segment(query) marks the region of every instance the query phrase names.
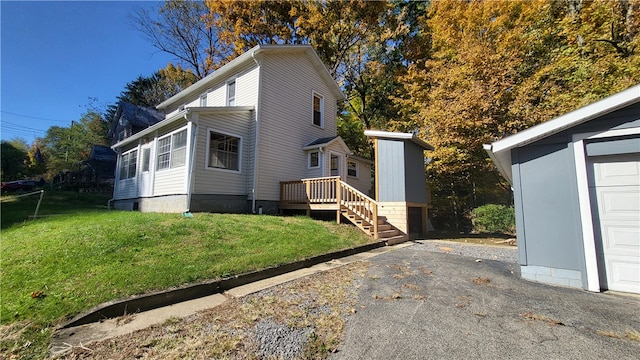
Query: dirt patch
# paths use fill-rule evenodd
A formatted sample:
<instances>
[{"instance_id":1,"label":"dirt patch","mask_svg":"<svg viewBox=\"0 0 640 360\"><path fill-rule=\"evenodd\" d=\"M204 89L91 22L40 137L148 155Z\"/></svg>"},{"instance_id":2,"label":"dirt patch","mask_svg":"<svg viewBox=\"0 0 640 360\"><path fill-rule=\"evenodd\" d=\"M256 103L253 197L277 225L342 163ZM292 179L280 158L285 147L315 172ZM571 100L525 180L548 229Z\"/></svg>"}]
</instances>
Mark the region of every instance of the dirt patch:
<instances>
[{"instance_id":1,"label":"dirt patch","mask_svg":"<svg viewBox=\"0 0 640 360\"><path fill-rule=\"evenodd\" d=\"M74 359L130 359L135 358L158 359L207 358L251 359L276 359L325 358L337 348L343 336L346 318L356 312L357 291L368 268L368 262L357 262L345 266L279 285L257 293L228 301L219 306L184 319L172 319L164 323L127 335L99 342L85 344L84 348L73 348L61 358Z\"/></svg>"}]
</instances>

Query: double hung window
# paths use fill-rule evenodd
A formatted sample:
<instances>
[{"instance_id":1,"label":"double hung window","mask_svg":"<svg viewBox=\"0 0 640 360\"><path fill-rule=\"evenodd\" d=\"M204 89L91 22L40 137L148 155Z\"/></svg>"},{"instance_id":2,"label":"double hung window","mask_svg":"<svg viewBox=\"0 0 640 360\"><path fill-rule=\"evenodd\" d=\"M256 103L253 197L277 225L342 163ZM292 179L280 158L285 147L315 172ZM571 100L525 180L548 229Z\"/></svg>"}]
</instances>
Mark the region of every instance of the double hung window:
<instances>
[{"instance_id":1,"label":"double hung window","mask_svg":"<svg viewBox=\"0 0 640 360\"><path fill-rule=\"evenodd\" d=\"M207 167L209 168L226 169L224 170L240 171L240 162L241 138L226 134L216 132L209 130L209 137L208 156Z\"/></svg>"},{"instance_id":2,"label":"double hung window","mask_svg":"<svg viewBox=\"0 0 640 360\"><path fill-rule=\"evenodd\" d=\"M137 150L134 150L127 153L124 153L121 157L119 178L122 180L132 178L136 175L137 159Z\"/></svg>"},{"instance_id":3,"label":"double hung window","mask_svg":"<svg viewBox=\"0 0 640 360\"><path fill-rule=\"evenodd\" d=\"M158 170L180 167L185 165L186 159L186 152L187 134L186 129L164 137L158 140Z\"/></svg>"},{"instance_id":4,"label":"double hung window","mask_svg":"<svg viewBox=\"0 0 640 360\"><path fill-rule=\"evenodd\" d=\"M348 161L347 164L347 175L353 177L358 177L358 166L357 162L353 161Z\"/></svg>"},{"instance_id":5,"label":"double hung window","mask_svg":"<svg viewBox=\"0 0 640 360\"><path fill-rule=\"evenodd\" d=\"M313 96L313 117L312 121L314 125L321 127L323 127L323 108L324 104L323 97L316 93L314 93Z\"/></svg>"}]
</instances>

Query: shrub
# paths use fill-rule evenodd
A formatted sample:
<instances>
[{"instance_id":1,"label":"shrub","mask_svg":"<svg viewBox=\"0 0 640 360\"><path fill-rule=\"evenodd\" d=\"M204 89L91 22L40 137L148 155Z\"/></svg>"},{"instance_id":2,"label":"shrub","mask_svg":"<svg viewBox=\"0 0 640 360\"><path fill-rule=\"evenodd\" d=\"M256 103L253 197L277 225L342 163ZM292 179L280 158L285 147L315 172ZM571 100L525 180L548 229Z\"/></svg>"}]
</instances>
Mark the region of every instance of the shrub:
<instances>
[{"instance_id":1,"label":"shrub","mask_svg":"<svg viewBox=\"0 0 640 360\"><path fill-rule=\"evenodd\" d=\"M471 214L473 227L475 232L484 233L492 233L515 234L515 215L514 208L495 204L487 204L474 209Z\"/></svg>"}]
</instances>

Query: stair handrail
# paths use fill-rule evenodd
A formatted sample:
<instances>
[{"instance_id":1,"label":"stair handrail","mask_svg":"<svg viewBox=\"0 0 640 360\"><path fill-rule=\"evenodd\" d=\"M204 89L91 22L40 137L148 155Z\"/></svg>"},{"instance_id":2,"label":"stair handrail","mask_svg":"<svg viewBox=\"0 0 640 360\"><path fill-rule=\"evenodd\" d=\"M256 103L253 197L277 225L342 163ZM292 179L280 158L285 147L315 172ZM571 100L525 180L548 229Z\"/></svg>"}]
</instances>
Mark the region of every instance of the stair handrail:
<instances>
[{"instance_id":1,"label":"stair handrail","mask_svg":"<svg viewBox=\"0 0 640 360\"><path fill-rule=\"evenodd\" d=\"M342 205L362 218L370 223L373 227L373 232L374 238L378 239L378 203L373 199L354 187L341 180L337 180L340 187L340 192L341 196L339 197L340 201L339 205ZM356 200L348 200L349 196L342 196L342 189L348 190L348 192L357 196ZM362 206L358 205L363 202Z\"/></svg>"}]
</instances>

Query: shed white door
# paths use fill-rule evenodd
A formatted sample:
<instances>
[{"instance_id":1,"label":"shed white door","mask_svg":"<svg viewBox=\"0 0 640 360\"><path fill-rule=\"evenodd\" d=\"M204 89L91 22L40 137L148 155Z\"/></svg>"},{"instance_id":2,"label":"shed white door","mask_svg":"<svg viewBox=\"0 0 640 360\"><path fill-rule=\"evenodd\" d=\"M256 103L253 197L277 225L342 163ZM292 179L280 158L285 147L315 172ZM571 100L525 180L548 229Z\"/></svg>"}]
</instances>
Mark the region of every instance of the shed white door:
<instances>
[{"instance_id":1,"label":"shed white door","mask_svg":"<svg viewBox=\"0 0 640 360\"><path fill-rule=\"evenodd\" d=\"M632 154L604 156L592 158L592 176L590 186L597 246L599 254L601 281L606 281L606 287L611 290L640 293L640 157L638 153Z\"/></svg>"}]
</instances>

